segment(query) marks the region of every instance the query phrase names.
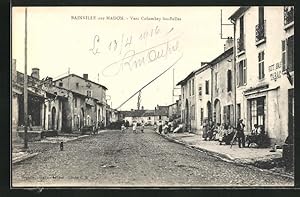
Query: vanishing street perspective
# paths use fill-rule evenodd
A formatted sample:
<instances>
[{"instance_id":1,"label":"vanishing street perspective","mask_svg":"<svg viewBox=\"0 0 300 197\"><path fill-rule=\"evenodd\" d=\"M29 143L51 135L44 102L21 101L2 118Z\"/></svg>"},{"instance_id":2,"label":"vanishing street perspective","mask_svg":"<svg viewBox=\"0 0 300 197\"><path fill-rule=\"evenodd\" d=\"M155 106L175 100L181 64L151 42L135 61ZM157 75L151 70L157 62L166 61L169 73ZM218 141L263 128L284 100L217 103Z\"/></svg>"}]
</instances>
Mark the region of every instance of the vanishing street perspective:
<instances>
[{"instance_id":1,"label":"vanishing street perspective","mask_svg":"<svg viewBox=\"0 0 300 197\"><path fill-rule=\"evenodd\" d=\"M12 16L11 110L11 188L38 187L253 187L294 187L294 6L243 6L238 7L56 7L13 7Z\"/></svg>"}]
</instances>

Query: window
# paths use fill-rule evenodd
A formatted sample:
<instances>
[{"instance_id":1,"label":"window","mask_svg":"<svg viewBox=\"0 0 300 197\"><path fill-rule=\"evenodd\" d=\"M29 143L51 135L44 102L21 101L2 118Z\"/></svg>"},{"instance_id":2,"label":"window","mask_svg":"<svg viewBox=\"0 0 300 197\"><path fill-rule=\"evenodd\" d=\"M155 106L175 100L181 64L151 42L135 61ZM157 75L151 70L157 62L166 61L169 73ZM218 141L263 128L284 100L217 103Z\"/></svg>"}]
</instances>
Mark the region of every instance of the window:
<instances>
[{"instance_id":1,"label":"window","mask_svg":"<svg viewBox=\"0 0 300 197\"><path fill-rule=\"evenodd\" d=\"M203 120L204 112L202 107L200 110L201 117L199 118L201 118L200 120L201 126L203 124Z\"/></svg>"},{"instance_id":2,"label":"window","mask_svg":"<svg viewBox=\"0 0 300 197\"><path fill-rule=\"evenodd\" d=\"M227 73L227 90L228 92L232 91L232 74L231 70L228 70Z\"/></svg>"},{"instance_id":3,"label":"window","mask_svg":"<svg viewBox=\"0 0 300 197\"><path fill-rule=\"evenodd\" d=\"M256 38L256 42L259 42L261 40L265 39L265 27L264 12L264 8L263 6L259 6L258 11L258 24L255 26L256 30L255 28ZM258 44L260 43L256 43Z\"/></svg>"},{"instance_id":4,"label":"window","mask_svg":"<svg viewBox=\"0 0 300 197\"><path fill-rule=\"evenodd\" d=\"M264 51L260 52L258 55L258 59L259 73L259 79L261 79L259 80L264 79Z\"/></svg>"},{"instance_id":5,"label":"window","mask_svg":"<svg viewBox=\"0 0 300 197\"><path fill-rule=\"evenodd\" d=\"M188 84L189 88L189 96L191 96L191 82L190 80Z\"/></svg>"},{"instance_id":6,"label":"window","mask_svg":"<svg viewBox=\"0 0 300 197\"><path fill-rule=\"evenodd\" d=\"M151 120L151 117L148 117L148 120Z\"/></svg>"},{"instance_id":7,"label":"window","mask_svg":"<svg viewBox=\"0 0 300 197\"><path fill-rule=\"evenodd\" d=\"M237 111L236 120L242 119L241 118L241 104L237 104Z\"/></svg>"},{"instance_id":8,"label":"window","mask_svg":"<svg viewBox=\"0 0 300 197\"><path fill-rule=\"evenodd\" d=\"M182 85L182 98L184 101L184 87Z\"/></svg>"},{"instance_id":9,"label":"window","mask_svg":"<svg viewBox=\"0 0 300 197\"><path fill-rule=\"evenodd\" d=\"M199 99L202 99L202 84L199 84L198 91Z\"/></svg>"},{"instance_id":10,"label":"window","mask_svg":"<svg viewBox=\"0 0 300 197\"><path fill-rule=\"evenodd\" d=\"M265 116L266 106L265 97L261 97L259 98L249 100L250 110L250 124L252 129L255 123L256 124L262 127L264 131L265 120Z\"/></svg>"},{"instance_id":11,"label":"window","mask_svg":"<svg viewBox=\"0 0 300 197\"><path fill-rule=\"evenodd\" d=\"M206 91L205 89L207 96L209 93L209 80L206 80L205 83Z\"/></svg>"},{"instance_id":12,"label":"window","mask_svg":"<svg viewBox=\"0 0 300 197\"><path fill-rule=\"evenodd\" d=\"M215 92L218 93L218 74L216 71L215 76Z\"/></svg>"},{"instance_id":13,"label":"window","mask_svg":"<svg viewBox=\"0 0 300 197\"><path fill-rule=\"evenodd\" d=\"M79 83L77 81L76 86L77 90L79 87Z\"/></svg>"},{"instance_id":14,"label":"window","mask_svg":"<svg viewBox=\"0 0 300 197\"><path fill-rule=\"evenodd\" d=\"M195 91L194 90L194 79L192 79L192 94L193 96Z\"/></svg>"},{"instance_id":15,"label":"window","mask_svg":"<svg viewBox=\"0 0 300 197\"><path fill-rule=\"evenodd\" d=\"M240 29L238 30L240 30L239 34L240 32L240 36L237 40L237 44L238 52L244 51L245 50L244 43L244 36L245 38L244 31L244 17L242 16L239 21L240 22L239 25Z\"/></svg>"},{"instance_id":16,"label":"window","mask_svg":"<svg viewBox=\"0 0 300 197\"><path fill-rule=\"evenodd\" d=\"M74 98L74 103L76 109L77 107L77 98Z\"/></svg>"},{"instance_id":17,"label":"window","mask_svg":"<svg viewBox=\"0 0 300 197\"><path fill-rule=\"evenodd\" d=\"M240 39L242 39L243 41L244 33L244 16L241 16L240 19Z\"/></svg>"},{"instance_id":18,"label":"window","mask_svg":"<svg viewBox=\"0 0 300 197\"><path fill-rule=\"evenodd\" d=\"M88 97L92 97L92 91L91 90L87 90L87 95Z\"/></svg>"},{"instance_id":19,"label":"window","mask_svg":"<svg viewBox=\"0 0 300 197\"><path fill-rule=\"evenodd\" d=\"M238 73L239 71L238 76L238 86L242 86L246 84L247 80L247 73L246 60L243 60L239 62L238 65Z\"/></svg>"},{"instance_id":20,"label":"window","mask_svg":"<svg viewBox=\"0 0 300 197\"><path fill-rule=\"evenodd\" d=\"M161 120L161 115L159 115L159 120Z\"/></svg>"},{"instance_id":21,"label":"window","mask_svg":"<svg viewBox=\"0 0 300 197\"><path fill-rule=\"evenodd\" d=\"M287 70L290 71L294 71L294 36L292 36L287 39L288 40L282 40L282 67L283 71Z\"/></svg>"},{"instance_id":22,"label":"window","mask_svg":"<svg viewBox=\"0 0 300 197\"><path fill-rule=\"evenodd\" d=\"M195 120L195 105L192 105L191 108L191 119L194 120Z\"/></svg>"},{"instance_id":23,"label":"window","mask_svg":"<svg viewBox=\"0 0 300 197\"><path fill-rule=\"evenodd\" d=\"M223 118L225 123L229 124L233 124L233 105L226 105L228 106L224 106L223 111Z\"/></svg>"},{"instance_id":24,"label":"window","mask_svg":"<svg viewBox=\"0 0 300 197\"><path fill-rule=\"evenodd\" d=\"M63 87L63 83L61 82L59 82L59 87Z\"/></svg>"}]
</instances>

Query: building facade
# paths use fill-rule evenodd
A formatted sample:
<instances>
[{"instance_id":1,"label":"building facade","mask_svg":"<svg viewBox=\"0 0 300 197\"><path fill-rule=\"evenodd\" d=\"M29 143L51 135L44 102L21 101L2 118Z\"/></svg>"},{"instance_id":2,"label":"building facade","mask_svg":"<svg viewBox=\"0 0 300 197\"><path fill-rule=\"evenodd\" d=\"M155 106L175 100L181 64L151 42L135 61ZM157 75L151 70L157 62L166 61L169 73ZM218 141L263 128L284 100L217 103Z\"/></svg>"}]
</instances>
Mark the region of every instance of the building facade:
<instances>
[{"instance_id":1,"label":"building facade","mask_svg":"<svg viewBox=\"0 0 300 197\"><path fill-rule=\"evenodd\" d=\"M229 18L235 25L235 39L236 73L236 82L237 105L240 105L241 114L241 118L245 119L246 129L249 133L255 124L260 125L271 140L271 144L282 144L286 139L289 134L293 134L294 128L294 31L294 8L291 6L276 6L272 7L266 6L256 6L251 7L241 7Z\"/></svg>"},{"instance_id":2,"label":"building facade","mask_svg":"<svg viewBox=\"0 0 300 197\"><path fill-rule=\"evenodd\" d=\"M213 110L212 117L213 121L220 124L225 123L229 125L234 125L233 110L234 101L233 82L233 49L234 48L230 47L220 55L216 58L210 62L212 72L211 76L212 86L212 112Z\"/></svg>"},{"instance_id":3,"label":"building facade","mask_svg":"<svg viewBox=\"0 0 300 197\"><path fill-rule=\"evenodd\" d=\"M187 131L194 132L197 130L197 126L196 107L197 109L196 102L195 79L195 71L193 71L184 79L176 84L181 86L181 99L182 97L181 104L181 120L184 124Z\"/></svg>"},{"instance_id":4,"label":"building facade","mask_svg":"<svg viewBox=\"0 0 300 197\"><path fill-rule=\"evenodd\" d=\"M141 123L143 122L144 124L151 125L162 123L166 122L164 121L169 121L168 112L168 106L161 106L157 105L154 110L146 110L142 108L141 110L133 110L133 109L130 111L120 111L120 119L122 119L129 122L129 125L132 125L133 122Z\"/></svg>"},{"instance_id":5,"label":"building facade","mask_svg":"<svg viewBox=\"0 0 300 197\"><path fill-rule=\"evenodd\" d=\"M111 117L111 112L107 111L106 96L106 92L107 88L100 84L94 82L88 79L88 74L83 74L83 77L73 74L69 75L61 78L54 81L54 83L57 87L64 88L72 92L72 97L69 103L71 105L69 119L70 124L72 130L77 130L83 126L90 126L99 122L103 122L105 127L107 125L108 121L112 121L106 118L107 116Z\"/></svg>"},{"instance_id":6,"label":"building facade","mask_svg":"<svg viewBox=\"0 0 300 197\"><path fill-rule=\"evenodd\" d=\"M196 100L197 110L196 109L197 116L196 114L197 120L197 130L201 131L204 121L212 119L213 112L212 111L212 85L211 74L212 72L210 64L206 63L202 64L200 68L195 72L196 86L197 93L196 94Z\"/></svg>"}]
</instances>

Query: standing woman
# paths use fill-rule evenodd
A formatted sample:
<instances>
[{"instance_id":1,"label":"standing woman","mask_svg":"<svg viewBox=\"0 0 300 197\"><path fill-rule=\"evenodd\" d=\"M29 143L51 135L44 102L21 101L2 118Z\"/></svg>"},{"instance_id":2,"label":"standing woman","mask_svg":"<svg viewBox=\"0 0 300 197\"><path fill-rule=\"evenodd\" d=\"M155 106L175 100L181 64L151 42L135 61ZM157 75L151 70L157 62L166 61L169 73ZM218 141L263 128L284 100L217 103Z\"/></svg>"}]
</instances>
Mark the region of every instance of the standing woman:
<instances>
[{"instance_id":1,"label":"standing woman","mask_svg":"<svg viewBox=\"0 0 300 197\"><path fill-rule=\"evenodd\" d=\"M133 125L133 133L136 133L137 124L134 120Z\"/></svg>"},{"instance_id":2,"label":"standing woman","mask_svg":"<svg viewBox=\"0 0 300 197\"><path fill-rule=\"evenodd\" d=\"M206 142L207 139L207 135L208 127L207 119L204 119L203 126L203 132L202 136Z\"/></svg>"}]
</instances>

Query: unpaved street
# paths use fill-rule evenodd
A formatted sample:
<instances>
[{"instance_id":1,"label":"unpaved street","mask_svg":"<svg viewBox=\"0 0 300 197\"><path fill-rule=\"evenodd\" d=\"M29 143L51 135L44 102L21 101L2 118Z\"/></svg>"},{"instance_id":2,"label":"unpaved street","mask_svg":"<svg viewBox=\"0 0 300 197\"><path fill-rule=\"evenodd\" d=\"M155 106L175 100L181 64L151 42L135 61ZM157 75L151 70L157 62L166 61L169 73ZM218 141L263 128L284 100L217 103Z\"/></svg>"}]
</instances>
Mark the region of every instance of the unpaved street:
<instances>
[{"instance_id":1,"label":"unpaved street","mask_svg":"<svg viewBox=\"0 0 300 197\"><path fill-rule=\"evenodd\" d=\"M160 136L150 129L146 129L144 133L133 134L131 129L124 133L122 133L118 130L104 132L97 135L88 137L64 143L64 151L60 151L58 144L51 145L45 150L34 158L27 160L13 166L13 186L213 186L220 185L225 186L272 185L293 185L293 180L279 176L275 176L259 170L235 165L236 164L226 162L203 153L169 141Z\"/></svg>"}]
</instances>

